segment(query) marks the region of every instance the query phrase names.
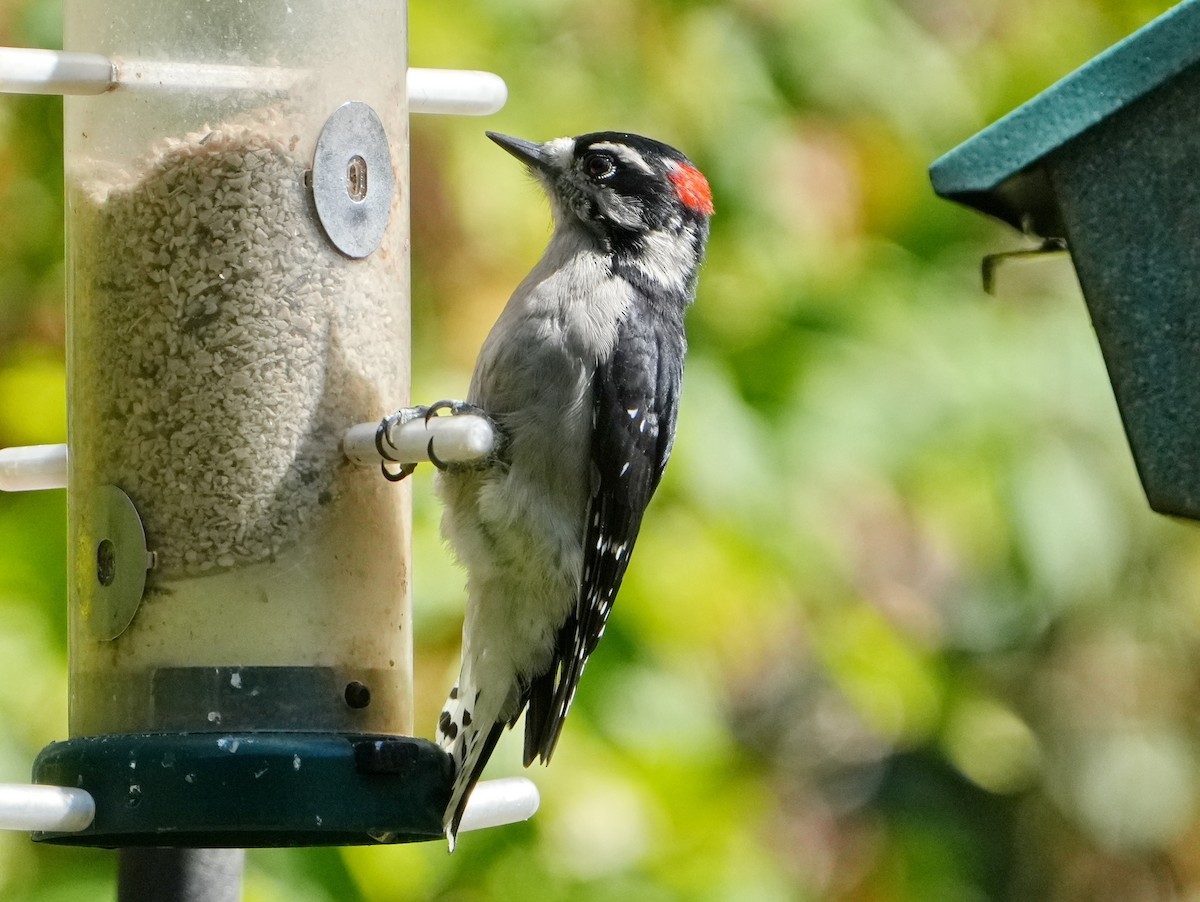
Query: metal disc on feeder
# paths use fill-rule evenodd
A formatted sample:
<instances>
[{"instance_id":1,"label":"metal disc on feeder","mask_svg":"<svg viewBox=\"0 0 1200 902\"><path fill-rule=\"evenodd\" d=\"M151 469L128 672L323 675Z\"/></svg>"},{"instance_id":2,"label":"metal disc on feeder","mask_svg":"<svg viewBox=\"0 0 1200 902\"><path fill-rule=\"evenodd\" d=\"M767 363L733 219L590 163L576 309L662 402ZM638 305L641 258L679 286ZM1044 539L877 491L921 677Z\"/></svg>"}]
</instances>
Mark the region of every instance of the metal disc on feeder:
<instances>
[{"instance_id":1,"label":"metal disc on feeder","mask_svg":"<svg viewBox=\"0 0 1200 902\"><path fill-rule=\"evenodd\" d=\"M390 216L394 186L387 136L380 118L369 105L359 102L347 102L338 108L325 123L317 142L311 177L313 197L319 218L328 238L341 252L353 258L363 258L372 253L380 244Z\"/></svg>"}]
</instances>

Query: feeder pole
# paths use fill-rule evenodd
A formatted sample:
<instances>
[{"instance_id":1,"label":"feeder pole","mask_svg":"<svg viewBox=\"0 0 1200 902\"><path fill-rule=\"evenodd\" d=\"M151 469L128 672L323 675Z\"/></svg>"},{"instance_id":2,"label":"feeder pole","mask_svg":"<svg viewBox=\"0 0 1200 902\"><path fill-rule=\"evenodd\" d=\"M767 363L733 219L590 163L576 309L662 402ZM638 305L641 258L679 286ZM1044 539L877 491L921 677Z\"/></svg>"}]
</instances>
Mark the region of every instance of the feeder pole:
<instances>
[{"instance_id":1,"label":"feeder pole","mask_svg":"<svg viewBox=\"0 0 1200 902\"><path fill-rule=\"evenodd\" d=\"M129 848L119 851L117 901L125 902L239 902L242 896L242 878L245 856L243 849Z\"/></svg>"}]
</instances>

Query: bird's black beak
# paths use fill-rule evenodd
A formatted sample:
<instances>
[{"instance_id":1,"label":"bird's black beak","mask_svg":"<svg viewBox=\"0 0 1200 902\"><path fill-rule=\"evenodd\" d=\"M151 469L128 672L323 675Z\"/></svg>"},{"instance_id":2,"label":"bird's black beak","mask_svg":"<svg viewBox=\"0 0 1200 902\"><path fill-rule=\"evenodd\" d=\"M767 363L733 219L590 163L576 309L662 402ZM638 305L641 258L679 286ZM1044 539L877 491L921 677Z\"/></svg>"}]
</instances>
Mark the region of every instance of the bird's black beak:
<instances>
[{"instance_id":1,"label":"bird's black beak","mask_svg":"<svg viewBox=\"0 0 1200 902\"><path fill-rule=\"evenodd\" d=\"M544 145L490 131L486 135L498 145L531 168L544 171L550 170L551 160L545 150Z\"/></svg>"}]
</instances>

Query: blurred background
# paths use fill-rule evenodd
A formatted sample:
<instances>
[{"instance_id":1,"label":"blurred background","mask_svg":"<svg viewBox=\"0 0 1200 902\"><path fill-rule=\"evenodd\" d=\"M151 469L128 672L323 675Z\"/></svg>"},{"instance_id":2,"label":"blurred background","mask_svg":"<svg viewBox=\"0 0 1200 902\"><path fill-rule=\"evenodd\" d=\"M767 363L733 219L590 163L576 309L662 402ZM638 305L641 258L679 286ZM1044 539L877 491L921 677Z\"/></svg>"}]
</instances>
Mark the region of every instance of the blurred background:
<instances>
[{"instance_id":1,"label":"blurred background","mask_svg":"<svg viewBox=\"0 0 1200 902\"><path fill-rule=\"evenodd\" d=\"M466 835L452 857L443 845L250 852L247 902L814 900L946 902L1200 899L1200 661L1200 530L1153 515L1146 507L1068 258L1006 264L994 298L980 291L980 257L1023 245L1019 235L932 196L927 164L1170 6L1161 0L730 0L459 0L410 0L412 65L491 69L509 82L509 106L490 120L419 118L413 123L414 398L461 397L476 351L508 294L536 259L549 233L547 206L531 181L481 134L486 127L537 140L600 129L640 131L682 148L710 178L717 208L709 255L689 324L692 343L675 457L648 519L605 641L591 663L553 767L535 771L544 807L529 824ZM0 446L65 440L60 101L11 95L0 100ZM36 751L66 734L64 498L56 492L0 497L0 781L25 782ZM426 467L416 474L417 731L429 737L456 664L463 581L437 536L438 509ZM0 897L18 902L111 899L115 854L35 846L22 834L0 834ZM60 47L60 5L52 0L2 0L0 44ZM520 773L518 737L503 740L489 775Z\"/></svg>"}]
</instances>

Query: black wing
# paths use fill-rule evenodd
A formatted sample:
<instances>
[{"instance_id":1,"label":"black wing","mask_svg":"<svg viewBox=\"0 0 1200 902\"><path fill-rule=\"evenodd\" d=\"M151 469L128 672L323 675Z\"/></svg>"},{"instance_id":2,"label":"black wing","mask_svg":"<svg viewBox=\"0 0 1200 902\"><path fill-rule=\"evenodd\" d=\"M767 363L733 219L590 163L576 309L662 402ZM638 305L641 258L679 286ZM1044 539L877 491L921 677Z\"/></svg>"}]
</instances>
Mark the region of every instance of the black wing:
<instances>
[{"instance_id":1,"label":"black wing","mask_svg":"<svg viewBox=\"0 0 1200 902\"><path fill-rule=\"evenodd\" d=\"M538 756L547 762L555 747L587 659L597 645L626 570L647 504L659 483L673 446L685 346L681 319L654 328L630 319L622 324L612 358L597 368L593 378L592 495L587 515L582 580L575 610L557 636L554 660L548 672L532 681L527 696L525 765Z\"/></svg>"}]
</instances>

